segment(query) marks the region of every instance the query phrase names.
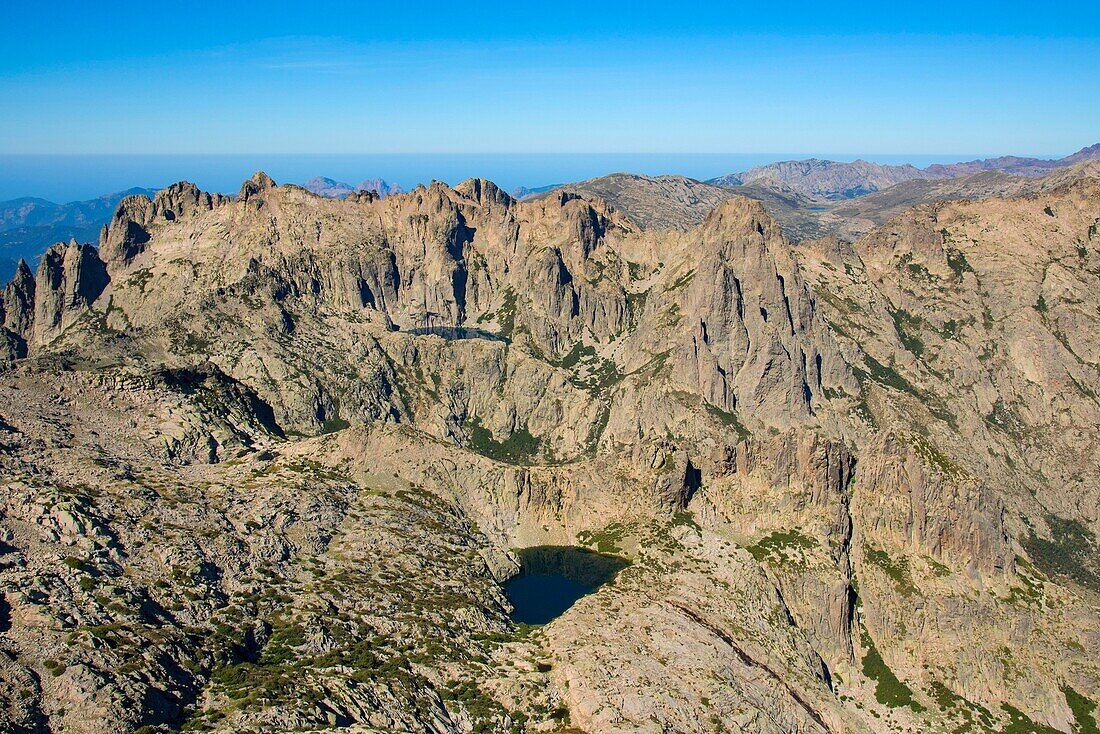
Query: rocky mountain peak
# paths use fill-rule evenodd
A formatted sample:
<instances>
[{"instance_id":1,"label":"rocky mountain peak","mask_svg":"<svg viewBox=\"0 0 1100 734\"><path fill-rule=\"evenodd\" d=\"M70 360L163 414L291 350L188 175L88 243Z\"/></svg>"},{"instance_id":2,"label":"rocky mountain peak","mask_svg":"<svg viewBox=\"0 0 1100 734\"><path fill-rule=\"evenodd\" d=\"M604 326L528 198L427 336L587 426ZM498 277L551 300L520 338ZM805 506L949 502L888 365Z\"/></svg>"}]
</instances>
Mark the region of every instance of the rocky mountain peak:
<instances>
[{"instance_id":1,"label":"rocky mountain peak","mask_svg":"<svg viewBox=\"0 0 1100 734\"><path fill-rule=\"evenodd\" d=\"M207 211L215 207L229 203L230 199L220 194L212 194L202 191L193 183L186 181L182 181L173 184L157 192L153 200L150 218L168 221L173 221L200 211Z\"/></svg>"},{"instance_id":2,"label":"rocky mountain peak","mask_svg":"<svg viewBox=\"0 0 1100 734\"><path fill-rule=\"evenodd\" d=\"M243 183L237 196L237 201L247 202L252 198L270 189L275 188L277 185L273 179L265 173L261 171L256 171L251 178Z\"/></svg>"},{"instance_id":3,"label":"rocky mountain peak","mask_svg":"<svg viewBox=\"0 0 1100 734\"><path fill-rule=\"evenodd\" d=\"M17 349L25 354L26 340L29 336L34 316L35 292L35 278L27 262L20 258L13 278L5 287L0 297L0 320L4 329L16 336L22 345ZM21 355L7 354L8 358Z\"/></svg>"},{"instance_id":4,"label":"rocky mountain peak","mask_svg":"<svg viewBox=\"0 0 1100 734\"><path fill-rule=\"evenodd\" d=\"M702 223L702 231L708 235L736 235L753 233L770 237L780 236L777 223L760 202L746 197L734 196L714 208Z\"/></svg>"},{"instance_id":5,"label":"rocky mountain peak","mask_svg":"<svg viewBox=\"0 0 1100 734\"><path fill-rule=\"evenodd\" d=\"M150 237L146 227L153 215L153 203L148 197L141 195L132 195L121 200L110 220L101 231L99 246L103 259L108 262L127 263L140 253Z\"/></svg>"},{"instance_id":6,"label":"rocky mountain peak","mask_svg":"<svg viewBox=\"0 0 1100 734\"><path fill-rule=\"evenodd\" d=\"M481 205L495 205L507 208L514 202L513 198L493 182L483 178L470 178L458 184L455 188L456 192L471 199Z\"/></svg>"}]
</instances>

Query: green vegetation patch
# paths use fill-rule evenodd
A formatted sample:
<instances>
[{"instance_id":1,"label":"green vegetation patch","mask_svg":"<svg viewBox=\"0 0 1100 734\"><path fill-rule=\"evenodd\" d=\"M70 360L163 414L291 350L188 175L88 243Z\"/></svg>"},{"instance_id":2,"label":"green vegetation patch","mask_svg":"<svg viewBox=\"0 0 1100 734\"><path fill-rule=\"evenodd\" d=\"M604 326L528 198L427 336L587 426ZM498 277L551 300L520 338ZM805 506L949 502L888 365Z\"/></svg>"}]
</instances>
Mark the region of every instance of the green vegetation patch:
<instances>
[{"instance_id":1,"label":"green vegetation patch","mask_svg":"<svg viewBox=\"0 0 1100 734\"><path fill-rule=\"evenodd\" d=\"M1023 545L1034 564L1047 576L1064 576L1087 588L1100 591L1100 576L1097 572L1097 539L1090 529L1077 520L1048 515L1046 519L1051 532L1051 540L1038 536L1031 527L1030 537L1023 539Z\"/></svg>"},{"instance_id":2,"label":"green vegetation patch","mask_svg":"<svg viewBox=\"0 0 1100 734\"><path fill-rule=\"evenodd\" d=\"M904 267L912 278L924 280L931 280L933 276L923 264L914 262L914 258L913 253L907 252L899 258L899 268Z\"/></svg>"},{"instance_id":3,"label":"green vegetation patch","mask_svg":"<svg viewBox=\"0 0 1100 734\"><path fill-rule=\"evenodd\" d=\"M1036 570L1027 560L1021 557L1016 557L1016 576L1021 582L1022 586L1013 586L1010 591L1009 602L1020 606L1041 605L1044 597L1044 588Z\"/></svg>"},{"instance_id":4,"label":"green vegetation patch","mask_svg":"<svg viewBox=\"0 0 1100 734\"><path fill-rule=\"evenodd\" d=\"M869 634L865 629L861 629L861 641L867 651L862 662L863 675L876 682L875 696L878 702L891 708L908 707L918 713L925 711L925 707L915 700L912 690L895 675L882 658Z\"/></svg>"},{"instance_id":5,"label":"green vegetation patch","mask_svg":"<svg viewBox=\"0 0 1100 734\"><path fill-rule=\"evenodd\" d=\"M889 309L889 312L894 323L895 329L903 346L918 358L923 358L925 345L918 335L923 325L923 319L904 310Z\"/></svg>"},{"instance_id":6,"label":"green vegetation patch","mask_svg":"<svg viewBox=\"0 0 1100 734\"><path fill-rule=\"evenodd\" d=\"M673 291L686 286L691 283L694 279L696 271L692 269L683 274L675 281L667 287L666 292Z\"/></svg>"},{"instance_id":7,"label":"green vegetation patch","mask_svg":"<svg viewBox=\"0 0 1100 734\"><path fill-rule=\"evenodd\" d=\"M515 323L517 298L515 292L509 287L503 291L501 307L497 311L496 315L501 335L507 338L511 337L515 329Z\"/></svg>"},{"instance_id":8,"label":"green vegetation patch","mask_svg":"<svg viewBox=\"0 0 1100 734\"><path fill-rule=\"evenodd\" d=\"M928 466L934 467L947 477L953 479L964 479L969 477L969 473L964 469L944 455L928 438L920 434L912 432L907 432L901 435Z\"/></svg>"},{"instance_id":9,"label":"green vegetation patch","mask_svg":"<svg viewBox=\"0 0 1100 734\"><path fill-rule=\"evenodd\" d=\"M708 402L704 402L704 406L709 413L717 418L723 425L732 429L736 432L740 440L747 440L751 437L751 433L741 422L736 413L725 410Z\"/></svg>"},{"instance_id":10,"label":"green vegetation patch","mask_svg":"<svg viewBox=\"0 0 1100 734\"><path fill-rule=\"evenodd\" d=\"M963 252L955 248L946 248L947 264L961 281L964 273L969 272L974 273L973 269L967 260Z\"/></svg>"},{"instance_id":11,"label":"green vegetation patch","mask_svg":"<svg viewBox=\"0 0 1100 734\"><path fill-rule=\"evenodd\" d=\"M1074 716L1076 724L1074 728L1075 734L1100 734L1100 728L1097 724L1095 713L1098 704L1067 685L1061 689Z\"/></svg>"},{"instance_id":12,"label":"green vegetation patch","mask_svg":"<svg viewBox=\"0 0 1100 734\"><path fill-rule=\"evenodd\" d=\"M340 431L350 427L351 424L346 420L338 416L327 419L323 422L321 432L323 434L328 434Z\"/></svg>"},{"instance_id":13,"label":"green vegetation patch","mask_svg":"<svg viewBox=\"0 0 1100 734\"><path fill-rule=\"evenodd\" d=\"M594 531L581 531L577 536L578 542L585 546L595 546L598 552L602 554L614 554L621 553L622 549L619 545L628 533L628 529L625 525L618 523L612 523L602 530Z\"/></svg>"},{"instance_id":14,"label":"green vegetation patch","mask_svg":"<svg viewBox=\"0 0 1100 734\"><path fill-rule=\"evenodd\" d=\"M895 561L887 552L870 546L864 546L864 556L867 562L881 568L893 582L897 590L904 596L917 595L919 591L913 582L907 558Z\"/></svg>"},{"instance_id":15,"label":"green vegetation patch","mask_svg":"<svg viewBox=\"0 0 1100 734\"><path fill-rule=\"evenodd\" d=\"M818 543L815 539L806 536L797 529L776 530L746 548L759 563L768 563L774 566L793 566L801 568L806 568L805 552L817 547Z\"/></svg>"},{"instance_id":16,"label":"green vegetation patch","mask_svg":"<svg viewBox=\"0 0 1100 734\"><path fill-rule=\"evenodd\" d=\"M614 361L599 357L594 347L578 342L561 358L557 360L541 357L551 365L572 371L569 377L570 382L576 386L594 393L599 393L621 382L624 377Z\"/></svg>"},{"instance_id":17,"label":"green vegetation patch","mask_svg":"<svg viewBox=\"0 0 1100 734\"><path fill-rule=\"evenodd\" d=\"M857 376L868 377L875 382L910 394L918 398L922 396L921 392L891 366L884 365L865 353L864 361L869 371L856 370Z\"/></svg>"},{"instance_id":18,"label":"green vegetation patch","mask_svg":"<svg viewBox=\"0 0 1100 734\"><path fill-rule=\"evenodd\" d=\"M955 722L960 724L952 730L958 734L973 731L976 724L986 731L990 731L994 729L995 720L993 715L988 709L965 698L955 693L939 681L933 681L929 687L928 692L938 708L945 712L952 712L956 718Z\"/></svg>"},{"instance_id":19,"label":"green vegetation patch","mask_svg":"<svg viewBox=\"0 0 1100 734\"><path fill-rule=\"evenodd\" d=\"M470 435L469 447L474 451L497 461L515 464L533 463L539 454L541 441L530 433L526 426L516 429L505 441L497 441L490 430L482 426L480 419L475 416L467 420L467 425Z\"/></svg>"}]
</instances>

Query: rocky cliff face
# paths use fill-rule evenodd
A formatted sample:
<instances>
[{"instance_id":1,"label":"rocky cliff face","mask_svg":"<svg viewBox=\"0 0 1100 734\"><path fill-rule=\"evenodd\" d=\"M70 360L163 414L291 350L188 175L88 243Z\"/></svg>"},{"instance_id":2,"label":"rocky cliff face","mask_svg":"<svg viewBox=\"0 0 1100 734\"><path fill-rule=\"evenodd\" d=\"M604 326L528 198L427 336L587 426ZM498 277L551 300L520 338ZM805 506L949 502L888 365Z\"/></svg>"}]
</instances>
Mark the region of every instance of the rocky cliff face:
<instances>
[{"instance_id":1,"label":"rocky cliff face","mask_svg":"<svg viewBox=\"0 0 1100 734\"><path fill-rule=\"evenodd\" d=\"M1097 476L1097 266L1100 183L1085 174L1035 189L1029 197L922 205L851 244L832 238L792 245L761 204L737 197L721 203L694 227L643 227L605 201L564 190L519 203L484 179L381 197L368 192L333 200L255 174L232 201L181 182L155 195L123 200L96 247L54 245L34 276L24 264L2 295L6 366L0 374L0 454L6 490L0 508L0 728L13 731L411 731L760 732L1090 730L1100 682L1090 661L1100 657ZM578 545L627 557L633 565L544 628L514 626L500 583L520 569L518 547Z\"/></svg>"}]
</instances>

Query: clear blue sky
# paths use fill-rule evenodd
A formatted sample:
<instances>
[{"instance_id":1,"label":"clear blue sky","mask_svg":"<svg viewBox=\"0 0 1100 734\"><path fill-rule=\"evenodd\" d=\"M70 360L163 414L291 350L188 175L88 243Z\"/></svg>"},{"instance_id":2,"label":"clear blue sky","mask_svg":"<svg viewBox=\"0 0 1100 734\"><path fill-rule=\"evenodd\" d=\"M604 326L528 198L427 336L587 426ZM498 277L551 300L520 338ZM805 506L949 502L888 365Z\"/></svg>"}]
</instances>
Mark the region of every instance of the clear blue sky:
<instances>
[{"instance_id":1,"label":"clear blue sky","mask_svg":"<svg viewBox=\"0 0 1100 734\"><path fill-rule=\"evenodd\" d=\"M169 3L33 2L5 0L0 58L0 153L96 153L659 152L1008 153L1061 155L1100 140L1100 3L1045 2L866 3L522 2L311 2L280 8L279 2Z\"/></svg>"}]
</instances>

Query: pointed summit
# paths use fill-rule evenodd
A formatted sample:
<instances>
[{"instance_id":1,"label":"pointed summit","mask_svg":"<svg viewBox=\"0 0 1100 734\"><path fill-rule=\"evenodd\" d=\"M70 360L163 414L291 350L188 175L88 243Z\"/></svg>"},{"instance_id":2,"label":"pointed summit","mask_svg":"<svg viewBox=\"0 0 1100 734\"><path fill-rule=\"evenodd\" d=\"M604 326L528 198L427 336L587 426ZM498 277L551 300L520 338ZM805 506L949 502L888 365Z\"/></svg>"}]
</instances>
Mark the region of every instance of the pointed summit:
<instances>
[{"instance_id":1,"label":"pointed summit","mask_svg":"<svg viewBox=\"0 0 1100 734\"><path fill-rule=\"evenodd\" d=\"M277 187L277 185L273 179L265 173L261 171L257 171L251 178L243 183L237 197L239 201L247 201L254 196L269 189Z\"/></svg>"}]
</instances>

